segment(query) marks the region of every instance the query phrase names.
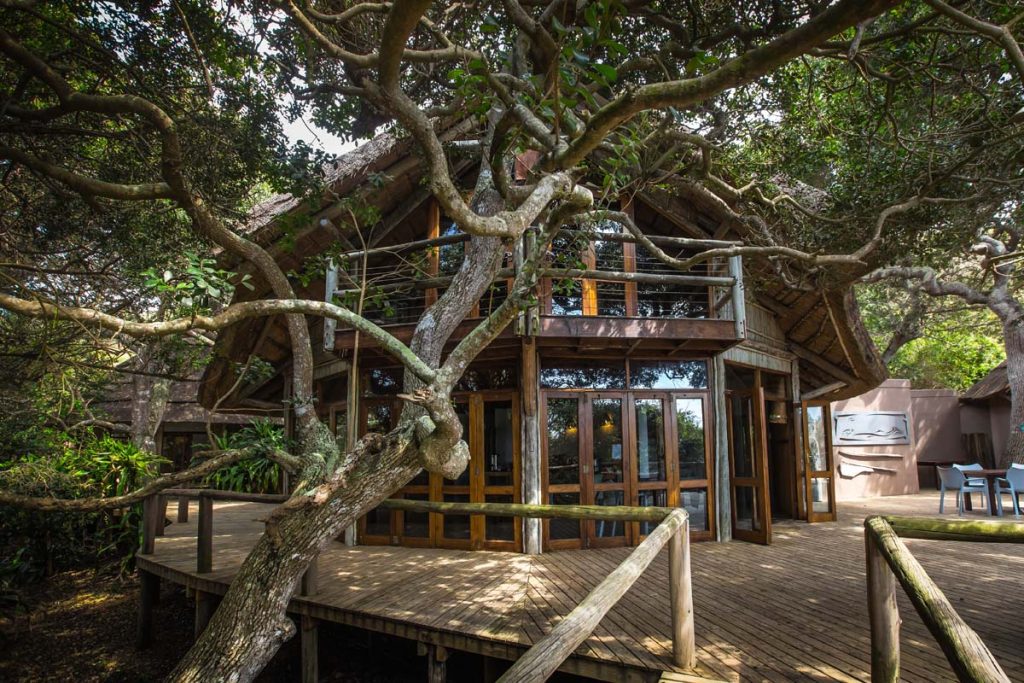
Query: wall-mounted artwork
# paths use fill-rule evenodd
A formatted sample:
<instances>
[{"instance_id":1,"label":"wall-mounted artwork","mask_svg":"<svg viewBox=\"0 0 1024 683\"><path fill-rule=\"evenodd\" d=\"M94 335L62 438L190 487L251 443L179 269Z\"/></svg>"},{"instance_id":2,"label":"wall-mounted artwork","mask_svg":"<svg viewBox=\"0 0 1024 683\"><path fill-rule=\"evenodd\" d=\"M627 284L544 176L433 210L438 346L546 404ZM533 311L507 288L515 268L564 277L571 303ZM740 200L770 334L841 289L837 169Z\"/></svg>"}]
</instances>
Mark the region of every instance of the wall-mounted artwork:
<instances>
[{"instance_id":1,"label":"wall-mounted artwork","mask_svg":"<svg viewBox=\"0 0 1024 683\"><path fill-rule=\"evenodd\" d=\"M909 419L906 413L898 412L877 412L857 412L835 413L833 417L833 442L835 446L852 445L910 445Z\"/></svg>"}]
</instances>

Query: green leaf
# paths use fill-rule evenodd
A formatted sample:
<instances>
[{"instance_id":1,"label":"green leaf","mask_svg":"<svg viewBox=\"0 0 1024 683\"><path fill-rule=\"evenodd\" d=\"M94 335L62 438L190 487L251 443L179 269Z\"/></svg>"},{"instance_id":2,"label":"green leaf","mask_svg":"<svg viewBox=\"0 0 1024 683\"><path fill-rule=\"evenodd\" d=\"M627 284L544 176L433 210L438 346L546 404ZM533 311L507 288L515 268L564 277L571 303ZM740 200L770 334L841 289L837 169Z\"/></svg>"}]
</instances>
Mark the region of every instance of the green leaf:
<instances>
[{"instance_id":1,"label":"green leaf","mask_svg":"<svg viewBox=\"0 0 1024 683\"><path fill-rule=\"evenodd\" d=\"M611 83L617 81L617 70L613 67L609 65L601 63L594 63L593 67L601 76L606 82Z\"/></svg>"}]
</instances>

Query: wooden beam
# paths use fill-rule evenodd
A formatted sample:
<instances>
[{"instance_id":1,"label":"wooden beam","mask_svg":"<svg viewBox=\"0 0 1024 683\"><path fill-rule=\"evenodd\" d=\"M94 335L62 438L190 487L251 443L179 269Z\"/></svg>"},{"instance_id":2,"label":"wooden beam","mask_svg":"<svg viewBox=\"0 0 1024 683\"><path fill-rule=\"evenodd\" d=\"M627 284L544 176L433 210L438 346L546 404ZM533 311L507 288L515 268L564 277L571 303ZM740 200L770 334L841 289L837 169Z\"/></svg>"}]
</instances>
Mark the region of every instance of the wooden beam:
<instances>
[{"instance_id":1,"label":"wooden beam","mask_svg":"<svg viewBox=\"0 0 1024 683\"><path fill-rule=\"evenodd\" d=\"M137 617L136 646L140 650L148 647L152 644L153 634L154 608L159 599L160 581L158 576L150 572L140 569L138 573L139 577L139 605Z\"/></svg>"},{"instance_id":2,"label":"wooden beam","mask_svg":"<svg viewBox=\"0 0 1024 683\"><path fill-rule=\"evenodd\" d=\"M186 496L179 496L178 500L177 523L187 523L189 515L189 498Z\"/></svg>"},{"instance_id":3,"label":"wooden beam","mask_svg":"<svg viewBox=\"0 0 1024 683\"><path fill-rule=\"evenodd\" d=\"M303 614L300 618L301 641L300 645L301 653L301 677L302 683L318 683L319 679L319 655L318 620L310 616Z\"/></svg>"},{"instance_id":4,"label":"wooden beam","mask_svg":"<svg viewBox=\"0 0 1024 683\"><path fill-rule=\"evenodd\" d=\"M848 386L845 382L835 382L823 386L811 391L802 393L800 396L801 400L806 401L814 400L820 397Z\"/></svg>"},{"instance_id":5,"label":"wooden beam","mask_svg":"<svg viewBox=\"0 0 1024 683\"><path fill-rule=\"evenodd\" d=\"M215 594L201 590L195 590L195 597L194 639L198 639L209 623L216 608L218 598Z\"/></svg>"},{"instance_id":6,"label":"wooden beam","mask_svg":"<svg viewBox=\"0 0 1024 683\"><path fill-rule=\"evenodd\" d=\"M370 243L371 248L381 244L386 237L426 200L432 195L429 187L420 187L407 197L394 209L383 220L380 228L374 229Z\"/></svg>"},{"instance_id":7,"label":"wooden beam","mask_svg":"<svg viewBox=\"0 0 1024 683\"><path fill-rule=\"evenodd\" d=\"M520 476L522 491L521 501L529 505L541 504L542 500L541 442L541 427L539 423L539 389L538 385L539 367L536 345L529 339L523 338L521 342L521 439L521 455ZM524 551L529 554L538 554L542 552L542 525L539 519L526 518L523 522L523 537Z\"/></svg>"},{"instance_id":8,"label":"wooden beam","mask_svg":"<svg viewBox=\"0 0 1024 683\"><path fill-rule=\"evenodd\" d=\"M213 496L201 495L199 499L198 531L197 536L197 573L207 573L212 571L213 561Z\"/></svg>"},{"instance_id":9,"label":"wooden beam","mask_svg":"<svg viewBox=\"0 0 1024 683\"><path fill-rule=\"evenodd\" d=\"M693 669L696 662L696 655L689 534L689 522L687 518L678 530L674 532L669 541L669 582L671 623L673 640L673 664L686 669Z\"/></svg>"},{"instance_id":10,"label":"wooden beam","mask_svg":"<svg viewBox=\"0 0 1024 683\"><path fill-rule=\"evenodd\" d=\"M592 505L537 505L498 503L462 503L401 499L386 499L380 503L379 507L404 511L449 514L459 514L568 519L583 519L613 521L638 521L661 522L680 509L677 508Z\"/></svg>"},{"instance_id":11,"label":"wooden beam","mask_svg":"<svg viewBox=\"0 0 1024 683\"><path fill-rule=\"evenodd\" d=\"M857 379L845 370L826 359L798 344L792 344L791 350L794 355L801 359L809 362L817 367L829 375L849 385L857 384Z\"/></svg>"},{"instance_id":12,"label":"wooden beam","mask_svg":"<svg viewBox=\"0 0 1024 683\"><path fill-rule=\"evenodd\" d=\"M871 535L865 533L868 607L871 641L871 673L872 683L897 683L899 679L900 663L900 620L896 592L896 578Z\"/></svg>"}]
</instances>

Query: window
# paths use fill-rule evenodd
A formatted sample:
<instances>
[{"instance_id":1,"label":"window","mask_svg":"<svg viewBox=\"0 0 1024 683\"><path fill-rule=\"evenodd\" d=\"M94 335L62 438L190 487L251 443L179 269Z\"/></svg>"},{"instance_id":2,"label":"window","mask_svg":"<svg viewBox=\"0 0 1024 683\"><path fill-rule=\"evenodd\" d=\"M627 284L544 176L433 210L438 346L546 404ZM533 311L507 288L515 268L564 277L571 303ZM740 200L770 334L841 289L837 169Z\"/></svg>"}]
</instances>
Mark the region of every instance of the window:
<instances>
[{"instance_id":1,"label":"window","mask_svg":"<svg viewBox=\"0 0 1024 683\"><path fill-rule=\"evenodd\" d=\"M630 361L630 387L636 389L706 389L708 384L707 362L702 360L670 362L661 361Z\"/></svg>"},{"instance_id":2,"label":"window","mask_svg":"<svg viewBox=\"0 0 1024 683\"><path fill-rule=\"evenodd\" d=\"M570 389L624 389L626 385L625 365L621 363L601 365L593 363L579 364L574 364L566 362L552 367L546 367L541 370L540 384L542 388L553 389L565 388Z\"/></svg>"}]
</instances>

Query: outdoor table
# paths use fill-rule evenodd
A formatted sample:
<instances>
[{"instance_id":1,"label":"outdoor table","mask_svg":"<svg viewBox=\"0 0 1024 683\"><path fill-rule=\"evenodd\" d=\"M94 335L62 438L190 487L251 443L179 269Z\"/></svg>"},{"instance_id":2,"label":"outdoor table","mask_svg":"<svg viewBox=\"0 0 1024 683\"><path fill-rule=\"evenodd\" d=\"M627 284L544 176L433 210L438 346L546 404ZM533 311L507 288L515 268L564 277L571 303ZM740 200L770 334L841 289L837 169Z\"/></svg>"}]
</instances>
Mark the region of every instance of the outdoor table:
<instances>
[{"instance_id":1,"label":"outdoor table","mask_svg":"<svg viewBox=\"0 0 1024 683\"><path fill-rule=\"evenodd\" d=\"M995 490L995 482L997 478L1005 477L1007 472L1005 469L984 469L980 470L963 470L964 475L970 479L977 478L982 478L986 479L987 483L989 514L994 516L998 514L997 504L1001 504L996 495Z\"/></svg>"}]
</instances>

